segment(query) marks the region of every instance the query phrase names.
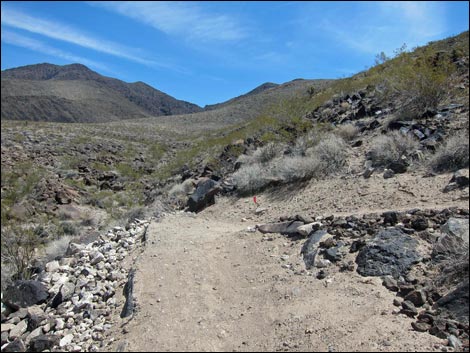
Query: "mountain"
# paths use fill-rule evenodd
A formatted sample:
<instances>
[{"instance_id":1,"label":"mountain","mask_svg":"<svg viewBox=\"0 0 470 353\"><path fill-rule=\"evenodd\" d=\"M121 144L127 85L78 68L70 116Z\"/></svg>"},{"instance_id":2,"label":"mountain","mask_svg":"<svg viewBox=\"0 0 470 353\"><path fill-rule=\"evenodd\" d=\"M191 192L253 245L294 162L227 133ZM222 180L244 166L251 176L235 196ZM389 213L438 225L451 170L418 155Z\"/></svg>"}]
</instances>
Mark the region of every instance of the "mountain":
<instances>
[{"instance_id":1,"label":"mountain","mask_svg":"<svg viewBox=\"0 0 470 353\"><path fill-rule=\"evenodd\" d=\"M62 66L44 63L5 70L1 72L1 118L12 120L28 120L66 122L98 122L191 113L202 111L200 107L194 104L176 99L142 82L128 83L112 78L101 75L80 64L74 64Z\"/></svg>"}]
</instances>

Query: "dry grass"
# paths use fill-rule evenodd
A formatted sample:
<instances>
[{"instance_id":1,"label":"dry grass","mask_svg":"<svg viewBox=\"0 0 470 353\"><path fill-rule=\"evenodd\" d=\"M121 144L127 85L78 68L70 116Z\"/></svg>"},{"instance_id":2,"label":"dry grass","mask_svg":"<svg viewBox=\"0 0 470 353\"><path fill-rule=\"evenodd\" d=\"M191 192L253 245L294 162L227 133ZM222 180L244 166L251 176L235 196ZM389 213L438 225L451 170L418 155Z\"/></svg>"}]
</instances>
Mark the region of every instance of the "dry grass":
<instances>
[{"instance_id":1,"label":"dry grass","mask_svg":"<svg viewBox=\"0 0 470 353\"><path fill-rule=\"evenodd\" d=\"M298 140L294 148L294 152L289 155L283 156L278 156L264 163L258 162L253 162L243 166L233 175L233 179L239 193L242 194L248 194L265 188L274 182L277 184L288 184L339 173L344 170L347 160L347 145L341 138L333 134L326 134L321 137L315 134L311 136L307 136ZM317 143L312 147L305 147L314 143L313 140Z\"/></svg>"},{"instance_id":2,"label":"dry grass","mask_svg":"<svg viewBox=\"0 0 470 353\"><path fill-rule=\"evenodd\" d=\"M375 167L387 166L391 163L398 161L403 156L410 156L419 149L419 143L413 136L405 135L398 131L393 131L386 135L378 136L371 141L372 146L368 156Z\"/></svg>"},{"instance_id":3,"label":"dry grass","mask_svg":"<svg viewBox=\"0 0 470 353\"><path fill-rule=\"evenodd\" d=\"M456 170L469 167L469 140L468 131L463 131L451 137L442 144L428 163L428 167L433 171L437 172L456 171Z\"/></svg>"},{"instance_id":4,"label":"dry grass","mask_svg":"<svg viewBox=\"0 0 470 353\"><path fill-rule=\"evenodd\" d=\"M351 124L344 124L346 125L342 125L338 126L335 132L339 136L344 140L346 141L350 141L354 139L359 133L359 129L355 126Z\"/></svg>"}]
</instances>

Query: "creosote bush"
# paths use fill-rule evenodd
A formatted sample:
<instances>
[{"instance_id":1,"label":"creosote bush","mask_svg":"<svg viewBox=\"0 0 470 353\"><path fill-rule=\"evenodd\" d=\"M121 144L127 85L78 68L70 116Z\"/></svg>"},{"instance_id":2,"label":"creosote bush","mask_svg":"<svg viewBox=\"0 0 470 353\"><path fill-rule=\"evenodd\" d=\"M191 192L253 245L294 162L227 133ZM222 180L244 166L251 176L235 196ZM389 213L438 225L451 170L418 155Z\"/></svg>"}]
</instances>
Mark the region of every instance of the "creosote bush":
<instances>
[{"instance_id":1,"label":"creosote bush","mask_svg":"<svg viewBox=\"0 0 470 353\"><path fill-rule=\"evenodd\" d=\"M3 226L1 232L1 246L2 262L4 261L12 267L14 272L14 276L19 279L30 279L31 275L30 267L35 255L35 250L40 244L39 238L35 233L33 229L21 227L16 225Z\"/></svg>"}]
</instances>

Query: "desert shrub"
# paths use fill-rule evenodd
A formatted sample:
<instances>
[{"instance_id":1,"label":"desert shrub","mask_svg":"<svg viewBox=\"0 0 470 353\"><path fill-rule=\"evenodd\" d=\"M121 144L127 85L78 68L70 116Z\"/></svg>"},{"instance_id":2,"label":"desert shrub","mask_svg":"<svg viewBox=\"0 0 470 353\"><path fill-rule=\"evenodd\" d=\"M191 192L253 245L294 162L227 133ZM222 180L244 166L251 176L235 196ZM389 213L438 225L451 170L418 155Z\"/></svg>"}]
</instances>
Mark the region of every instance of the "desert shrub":
<instances>
[{"instance_id":1,"label":"desert shrub","mask_svg":"<svg viewBox=\"0 0 470 353\"><path fill-rule=\"evenodd\" d=\"M192 179L188 179L183 182L184 183L178 184L176 184L170 189L169 194L170 197L175 196L173 197L186 196L194 191L194 180Z\"/></svg>"},{"instance_id":2,"label":"desert shrub","mask_svg":"<svg viewBox=\"0 0 470 353\"><path fill-rule=\"evenodd\" d=\"M251 164L243 166L237 171L233 175L233 179L234 183L237 187L238 192L241 194L248 194L258 190L262 189L268 185L272 179L272 177L270 173L265 166L258 164Z\"/></svg>"},{"instance_id":3,"label":"desert shrub","mask_svg":"<svg viewBox=\"0 0 470 353\"><path fill-rule=\"evenodd\" d=\"M42 252L42 257L46 263L52 261L56 258L65 254L69 244L73 240L73 236L62 236L47 243Z\"/></svg>"},{"instance_id":4,"label":"desert shrub","mask_svg":"<svg viewBox=\"0 0 470 353\"><path fill-rule=\"evenodd\" d=\"M59 234L72 235L77 235L79 232L77 227L73 222L69 222L65 221L67 222L62 222L59 224L58 231Z\"/></svg>"},{"instance_id":5,"label":"desert shrub","mask_svg":"<svg viewBox=\"0 0 470 353\"><path fill-rule=\"evenodd\" d=\"M296 156L306 156L307 150L316 145L324 138L325 134L324 130L320 128L318 129L314 129L310 130L305 134L298 137L295 141L295 143L291 151L292 154Z\"/></svg>"},{"instance_id":6,"label":"desert shrub","mask_svg":"<svg viewBox=\"0 0 470 353\"><path fill-rule=\"evenodd\" d=\"M311 179L313 177L321 171L321 163L319 159L315 157L309 157L294 156L290 157L286 157L278 160L273 170L273 174L284 183L289 183Z\"/></svg>"},{"instance_id":7,"label":"desert shrub","mask_svg":"<svg viewBox=\"0 0 470 353\"><path fill-rule=\"evenodd\" d=\"M255 162L265 164L272 160L278 156L282 153L284 147L283 145L278 143L279 144L273 143L272 142L267 144L267 145L257 149L253 155Z\"/></svg>"},{"instance_id":8,"label":"desert shrub","mask_svg":"<svg viewBox=\"0 0 470 353\"><path fill-rule=\"evenodd\" d=\"M188 179L183 182L184 183L178 184L176 184L169 190L168 195L170 199L170 200L174 202L178 208L185 206L186 203L188 199L188 195L194 192L195 188L193 179Z\"/></svg>"},{"instance_id":9,"label":"desert shrub","mask_svg":"<svg viewBox=\"0 0 470 353\"><path fill-rule=\"evenodd\" d=\"M426 111L435 111L444 97L448 89L447 79L453 69L448 58L439 56L431 51L424 51L423 55L417 58L408 53L402 53L398 56L392 71L387 78L387 94L391 94L402 103L399 111L399 115L413 118L422 116Z\"/></svg>"},{"instance_id":10,"label":"desert shrub","mask_svg":"<svg viewBox=\"0 0 470 353\"><path fill-rule=\"evenodd\" d=\"M347 146L343 139L333 134L326 134L319 143L307 152L307 155L313 156L318 159L319 163L317 167L321 168L318 175L330 175L342 171L347 163Z\"/></svg>"},{"instance_id":11,"label":"desert shrub","mask_svg":"<svg viewBox=\"0 0 470 353\"><path fill-rule=\"evenodd\" d=\"M371 143L372 145L370 152L368 154L369 159L372 161L373 166L377 167L384 166L388 166L390 163L398 161L403 156L409 156L419 149L419 143L413 136L405 135L398 131L394 131L386 135L380 135L373 139Z\"/></svg>"},{"instance_id":12,"label":"desert shrub","mask_svg":"<svg viewBox=\"0 0 470 353\"><path fill-rule=\"evenodd\" d=\"M135 219L145 219L146 215L146 209L143 207L136 207L126 212L125 216L127 219L127 223L130 223L135 221Z\"/></svg>"},{"instance_id":13,"label":"desert shrub","mask_svg":"<svg viewBox=\"0 0 470 353\"><path fill-rule=\"evenodd\" d=\"M284 145L280 143L271 142L266 145L257 149L252 155L240 155L237 161L243 164L254 164L258 163L262 164L266 164L275 158L281 155L284 148Z\"/></svg>"},{"instance_id":14,"label":"desert shrub","mask_svg":"<svg viewBox=\"0 0 470 353\"><path fill-rule=\"evenodd\" d=\"M437 172L456 171L456 170L469 167L469 139L468 132L464 131L452 136L439 147L434 155L430 160L428 165L431 170Z\"/></svg>"},{"instance_id":15,"label":"desert shrub","mask_svg":"<svg viewBox=\"0 0 470 353\"><path fill-rule=\"evenodd\" d=\"M25 228L15 225L9 225L7 226L2 226L1 235L1 248L2 260L9 264L12 267L15 277L19 279L29 279L31 275L30 267L35 255L35 250L40 244L39 238L31 228Z\"/></svg>"},{"instance_id":16,"label":"desert shrub","mask_svg":"<svg viewBox=\"0 0 470 353\"><path fill-rule=\"evenodd\" d=\"M359 133L359 129L355 126L351 124L344 124L346 125L342 125L338 126L335 132L339 136L344 140L346 141L350 141L354 139L358 134Z\"/></svg>"}]
</instances>

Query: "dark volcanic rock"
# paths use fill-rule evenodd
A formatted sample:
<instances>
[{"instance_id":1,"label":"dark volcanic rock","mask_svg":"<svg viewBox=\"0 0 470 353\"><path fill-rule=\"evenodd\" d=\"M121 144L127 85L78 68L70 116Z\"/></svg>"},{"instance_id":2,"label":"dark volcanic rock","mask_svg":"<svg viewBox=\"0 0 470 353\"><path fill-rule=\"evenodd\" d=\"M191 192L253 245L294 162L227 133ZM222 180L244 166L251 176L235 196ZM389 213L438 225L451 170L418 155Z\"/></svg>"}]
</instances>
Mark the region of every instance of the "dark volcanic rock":
<instances>
[{"instance_id":1,"label":"dark volcanic rock","mask_svg":"<svg viewBox=\"0 0 470 353\"><path fill-rule=\"evenodd\" d=\"M133 295L134 281L135 271L134 269L129 272L128 280L124 287L124 294L126 298L126 301L120 316L123 318L127 317L133 314L134 310L134 300Z\"/></svg>"},{"instance_id":2,"label":"dark volcanic rock","mask_svg":"<svg viewBox=\"0 0 470 353\"><path fill-rule=\"evenodd\" d=\"M49 295L45 286L41 282L32 280L19 280L8 286L4 293L3 302L8 306L16 310L20 308L31 306L36 304L40 304L46 301Z\"/></svg>"},{"instance_id":3,"label":"dark volcanic rock","mask_svg":"<svg viewBox=\"0 0 470 353\"><path fill-rule=\"evenodd\" d=\"M418 244L417 240L414 239L397 228L393 228L380 231L373 240L360 251L356 259L358 273L364 276L378 276L391 275L395 278L406 275L412 265L420 261L421 257L416 249Z\"/></svg>"},{"instance_id":4,"label":"dark volcanic rock","mask_svg":"<svg viewBox=\"0 0 470 353\"><path fill-rule=\"evenodd\" d=\"M202 181L198 184L196 189L194 193L190 196L187 203L188 209L191 212L199 212L208 206L215 204L215 196L221 189L218 183L211 179L207 179Z\"/></svg>"},{"instance_id":5,"label":"dark volcanic rock","mask_svg":"<svg viewBox=\"0 0 470 353\"><path fill-rule=\"evenodd\" d=\"M30 351L37 352L41 352L45 350L49 350L53 348L55 346L59 345L60 339L59 335L54 335L51 334L47 335L40 335L31 339L30 344L29 342Z\"/></svg>"},{"instance_id":6,"label":"dark volcanic rock","mask_svg":"<svg viewBox=\"0 0 470 353\"><path fill-rule=\"evenodd\" d=\"M449 312L451 316L462 322L464 322L467 326L469 323L469 281L468 276L462 283L457 286L457 288L437 301L435 305L442 310Z\"/></svg>"},{"instance_id":7,"label":"dark volcanic rock","mask_svg":"<svg viewBox=\"0 0 470 353\"><path fill-rule=\"evenodd\" d=\"M411 302L417 307L419 307L425 304L427 298L425 293L421 290L415 290L408 294L404 299Z\"/></svg>"},{"instance_id":8,"label":"dark volcanic rock","mask_svg":"<svg viewBox=\"0 0 470 353\"><path fill-rule=\"evenodd\" d=\"M428 227L428 221L427 219L423 217L420 217L412 221L411 226L412 224L412 228L418 231L422 231L427 229Z\"/></svg>"},{"instance_id":9,"label":"dark volcanic rock","mask_svg":"<svg viewBox=\"0 0 470 353\"><path fill-rule=\"evenodd\" d=\"M26 352L26 347L22 339L19 338L10 343L2 349L2 352Z\"/></svg>"},{"instance_id":10,"label":"dark volcanic rock","mask_svg":"<svg viewBox=\"0 0 470 353\"><path fill-rule=\"evenodd\" d=\"M384 224L388 224L393 225L397 224L398 220L398 216L397 212L393 211L386 211L388 212L384 212L382 215L384 218Z\"/></svg>"}]
</instances>

